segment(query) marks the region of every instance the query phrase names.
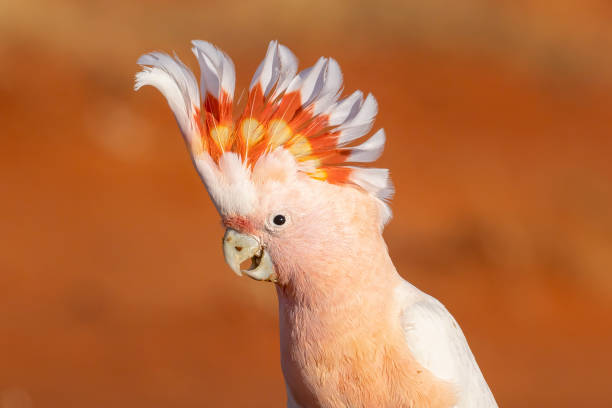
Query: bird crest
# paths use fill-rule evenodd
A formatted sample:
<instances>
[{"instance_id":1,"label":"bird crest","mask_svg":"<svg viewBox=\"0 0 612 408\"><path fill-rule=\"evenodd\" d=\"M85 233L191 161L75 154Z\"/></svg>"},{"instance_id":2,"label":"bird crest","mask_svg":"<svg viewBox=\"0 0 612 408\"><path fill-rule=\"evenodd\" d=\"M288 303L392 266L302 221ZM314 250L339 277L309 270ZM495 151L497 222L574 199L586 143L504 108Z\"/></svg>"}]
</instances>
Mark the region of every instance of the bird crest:
<instances>
[{"instance_id":1,"label":"bird crest","mask_svg":"<svg viewBox=\"0 0 612 408\"><path fill-rule=\"evenodd\" d=\"M238 156L246 168L252 168L261 157L281 148L291 153L299 170L314 179L340 185L355 184L383 201L389 199L393 192L387 169L371 168L349 165L372 162L380 156L384 148L385 132L382 128L362 143L355 144L370 132L377 112L377 102L371 94L364 96L359 90L341 99L343 77L338 63L332 58L320 58L314 65L298 73L297 57L286 47L273 40L269 45L266 54L253 76L245 106L238 118L233 118L233 110L235 83L235 69L232 60L222 51L208 42L193 40L193 51L198 61L201 73L199 86L194 74L179 59L160 52L154 52L141 56L137 63L144 67L136 76L135 90L147 84L158 88L166 98L177 120L194 160L208 155L217 165L224 154L231 152Z\"/></svg>"}]
</instances>

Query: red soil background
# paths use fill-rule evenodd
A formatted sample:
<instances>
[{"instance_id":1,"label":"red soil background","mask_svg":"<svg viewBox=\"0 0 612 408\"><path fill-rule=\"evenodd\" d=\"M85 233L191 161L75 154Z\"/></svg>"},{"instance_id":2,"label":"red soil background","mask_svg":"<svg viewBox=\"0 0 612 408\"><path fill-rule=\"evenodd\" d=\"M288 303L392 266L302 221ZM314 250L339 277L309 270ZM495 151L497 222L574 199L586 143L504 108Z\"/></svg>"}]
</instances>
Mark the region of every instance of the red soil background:
<instances>
[{"instance_id":1,"label":"red soil background","mask_svg":"<svg viewBox=\"0 0 612 408\"><path fill-rule=\"evenodd\" d=\"M272 286L235 277L223 263L220 242L223 228L191 164L167 104L154 89L132 92L137 56L152 49L175 50L191 67L198 67L189 52L189 39L201 38L219 45L235 59L238 76L237 90L245 89L271 38L291 46L305 67L322 55L333 55L344 69L347 90L373 91L381 106L377 126L387 129L388 147L379 165L390 167L397 191L393 201L394 219L384 232L393 258L402 276L443 301L460 322L489 384L502 407L612 407L611 369L612 365L612 159L612 8L604 0L467 1L351 2L347 1L181 2L64 1L0 4L0 407L272 407L284 405L284 387L279 362L276 302Z\"/></svg>"}]
</instances>

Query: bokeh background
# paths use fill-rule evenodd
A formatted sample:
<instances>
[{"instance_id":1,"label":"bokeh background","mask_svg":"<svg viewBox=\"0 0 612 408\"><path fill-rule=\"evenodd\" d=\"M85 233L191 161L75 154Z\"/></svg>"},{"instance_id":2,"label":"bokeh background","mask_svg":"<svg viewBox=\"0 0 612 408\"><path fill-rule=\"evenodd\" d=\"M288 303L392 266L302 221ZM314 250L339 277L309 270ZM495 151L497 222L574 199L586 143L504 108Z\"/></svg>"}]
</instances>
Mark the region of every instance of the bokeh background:
<instances>
[{"instance_id":1,"label":"bokeh background","mask_svg":"<svg viewBox=\"0 0 612 408\"><path fill-rule=\"evenodd\" d=\"M273 287L233 275L224 264L220 244L223 228L189 160L172 115L162 97L153 88L132 92L137 56L152 50L174 51L196 70L188 40L206 39L222 47L236 61L238 95L247 85L271 38L291 47L305 68L321 55L336 57L345 72L346 90L373 91L381 106L377 126L387 129L388 146L380 164L391 169L397 192L392 204L394 219L384 232L397 268L405 278L443 301L461 324L491 388L502 407L612 407L612 275L612 6L605 0L441 1L233 1L7 1L0 4L0 407L280 407L285 401L279 354L276 302Z\"/></svg>"}]
</instances>

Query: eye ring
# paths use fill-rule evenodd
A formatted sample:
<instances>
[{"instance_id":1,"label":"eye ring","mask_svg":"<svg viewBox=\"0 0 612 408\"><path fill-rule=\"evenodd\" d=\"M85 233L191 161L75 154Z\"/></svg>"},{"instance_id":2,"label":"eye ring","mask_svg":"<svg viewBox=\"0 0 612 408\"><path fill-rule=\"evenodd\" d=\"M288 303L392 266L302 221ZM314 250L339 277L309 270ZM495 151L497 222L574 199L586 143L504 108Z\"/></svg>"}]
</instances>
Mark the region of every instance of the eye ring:
<instances>
[{"instance_id":1,"label":"eye ring","mask_svg":"<svg viewBox=\"0 0 612 408\"><path fill-rule=\"evenodd\" d=\"M277 233L286 229L292 222L292 216L287 211L277 210L270 213L265 221L265 227L269 232L273 233Z\"/></svg>"},{"instance_id":2,"label":"eye ring","mask_svg":"<svg viewBox=\"0 0 612 408\"><path fill-rule=\"evenodd\" d=\"M280 226L284 225L286 221L286 217L285 216L281 214L278 214L273 217L273 220L272 220L275 225Z\"/></svg>"}]
</instances>

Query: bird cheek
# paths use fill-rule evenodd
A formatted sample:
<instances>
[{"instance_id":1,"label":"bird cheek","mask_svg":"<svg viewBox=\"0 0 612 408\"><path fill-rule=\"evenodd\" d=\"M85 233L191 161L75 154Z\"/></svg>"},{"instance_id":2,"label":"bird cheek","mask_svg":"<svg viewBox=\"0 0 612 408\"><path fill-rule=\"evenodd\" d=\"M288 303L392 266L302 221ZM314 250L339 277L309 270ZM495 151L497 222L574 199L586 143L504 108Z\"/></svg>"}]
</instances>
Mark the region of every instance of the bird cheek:
<instances>
[{"instance_id":1,"label":"bird cheek","mask_svg":"<svg viewBox=\"0 0 612 408\"><path fill-rule=\"evenodd\" d=\"M241 216L225 216L222 220L223 225L227 228L233 229L237 231L254 235L255 229L253 224L247 217Z\"/></svg>"}]
</instances>

